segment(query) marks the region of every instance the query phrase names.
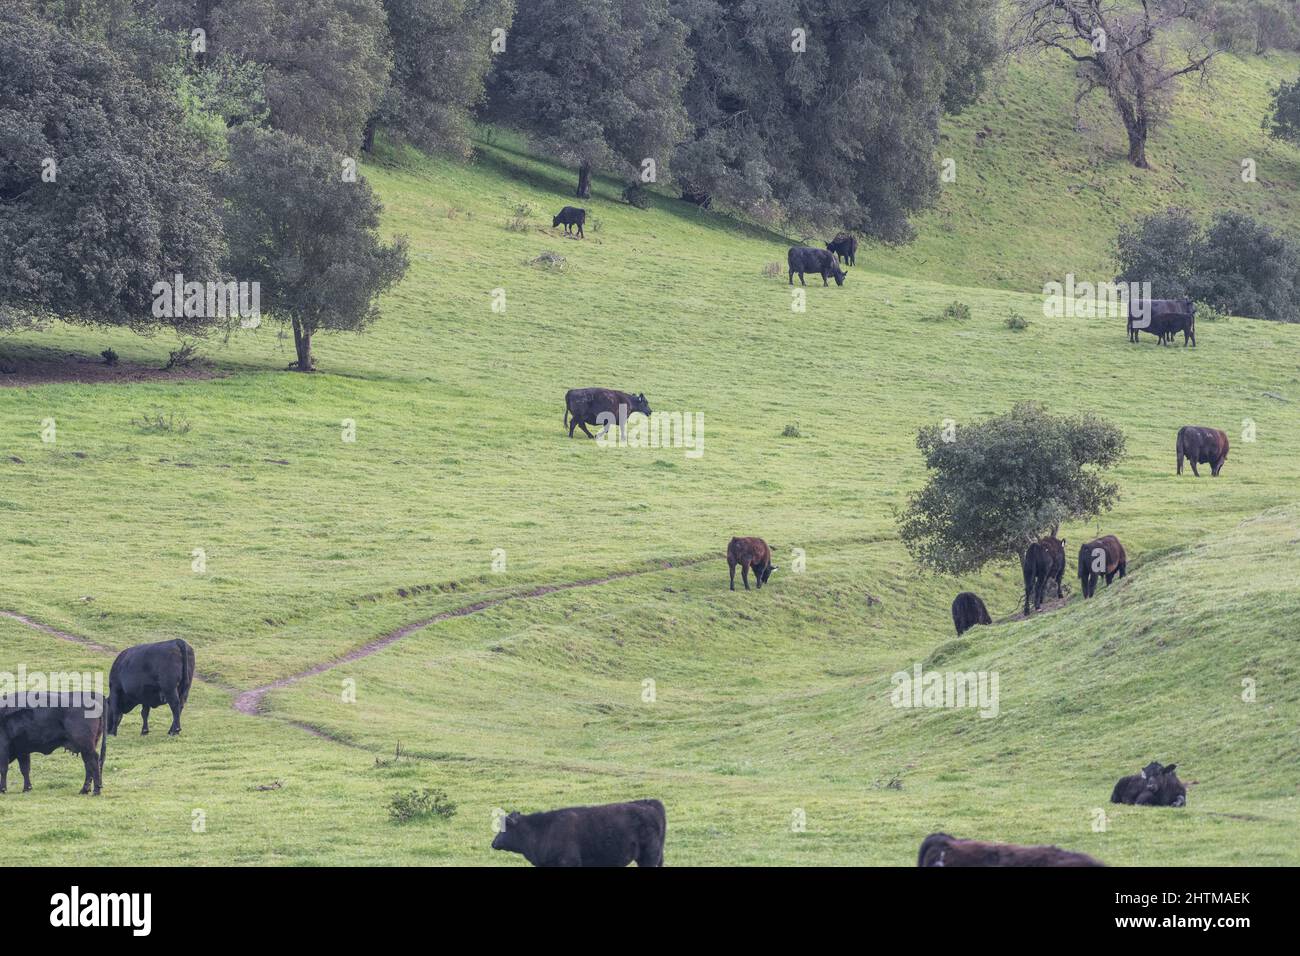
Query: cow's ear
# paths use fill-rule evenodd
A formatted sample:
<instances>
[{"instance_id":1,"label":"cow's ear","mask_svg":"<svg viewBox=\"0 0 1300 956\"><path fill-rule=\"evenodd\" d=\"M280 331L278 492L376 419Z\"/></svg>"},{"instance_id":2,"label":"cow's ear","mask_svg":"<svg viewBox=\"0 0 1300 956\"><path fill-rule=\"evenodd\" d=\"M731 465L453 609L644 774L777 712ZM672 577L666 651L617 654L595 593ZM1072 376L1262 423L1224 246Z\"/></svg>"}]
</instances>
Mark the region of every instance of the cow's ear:
<instances>
[{"instance_id":1,"label":"cow's ear","mask_svg":"<svg viewBox=\"0 0 1300 956\"><path fill-rule=\"evenodd\" d=\"M1147 773L1145 769L1140 770L1140 775L1141 779L1147 779Z\"/></svg>"},{"instance_id":2,"label":"cow's ear","mask_svg":"<svg viewBox=\"0 0 1300 956\"><path fill-rule=\"evenodd\" d=\"M1172 764L1164 767L1164 773L1168 774L1174 772L1177 764Z\"/></svg>"}]
</instances>

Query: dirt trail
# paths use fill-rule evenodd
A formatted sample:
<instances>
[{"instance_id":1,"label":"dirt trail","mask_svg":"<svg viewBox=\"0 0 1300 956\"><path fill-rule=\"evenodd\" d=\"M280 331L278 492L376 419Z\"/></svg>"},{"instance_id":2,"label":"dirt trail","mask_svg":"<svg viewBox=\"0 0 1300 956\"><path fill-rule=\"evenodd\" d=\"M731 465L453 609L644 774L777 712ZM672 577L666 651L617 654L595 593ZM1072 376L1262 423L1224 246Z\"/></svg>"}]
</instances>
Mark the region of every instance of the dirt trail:
<instances>
[{"instance_id":1,"label":"dirt trail","mask_svg":"<svg viewBox=\"0 0 1300 956\"><path fill-rule=\"evenodd\" d=\"M8 618L45 633L67 641L79 644L104 653L115 653L112 649L96 643L86 638L66 632L45 624L13 611L0 609L0 616Z\"/></svg>"},{"instance_id":2,"label":"dirt trail","mask_svg":"<svg viewBox=\"0 0 1300 956\"><path fill-rule=\"evenodd\" d=\"M660 571L689 566L718 558L713 555L674 562L662 562L658 567L618 572L609 575L558 584L544 585L522 592L484 600L439 613L424 620L409 624L379 637L339 657L316 664L304 670L241 693L234 700L233 707L244 714L259 715L264 698L269 692L289 686L305 679L369 656L380 650L436 623L473 614L511 602L533 599L560 591L597 586L617 580Z\"/></svg>"}]
</instances>

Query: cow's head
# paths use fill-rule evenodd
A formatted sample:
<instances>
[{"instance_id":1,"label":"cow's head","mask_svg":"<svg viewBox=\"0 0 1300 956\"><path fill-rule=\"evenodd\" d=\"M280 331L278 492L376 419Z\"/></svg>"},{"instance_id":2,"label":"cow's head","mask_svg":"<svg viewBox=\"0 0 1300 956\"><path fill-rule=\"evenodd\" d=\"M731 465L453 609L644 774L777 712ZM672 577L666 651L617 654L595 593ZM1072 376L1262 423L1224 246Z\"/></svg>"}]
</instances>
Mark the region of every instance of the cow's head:
<instances>
[{"instance_id":1,"label":"cow's head","mask_svg":"<svg viewBox=\"0 0 1300 956\"><path fill-rule=\"evenodd\" d=\"M770 577L772 573L779 569L778 567L769 563L763 572L762 579L763 583L766 583Z\"/></svg>"},{"instance_id":2,"label":"cow's head","mask_svg":"<svg viewBox=\"0 0 1300 956\"><path fill-rule=\"evenodd\" d=\"M114 705L114 699L110 695L105 702L105 711L104 716L105 726L107 734L116 736L122 716Z\"/></svg>"},{"instance_id":3,"label":"cow's head","mask_svg":"<svg viewBox=\"0 0 1300 956\"><path fill-rule=\"evenodd\" d=\"M643 393L639 394L631 397L631 406L630 411L639 412L648 417L653 413Z\"/></svg>"},{"instance_id":4,"label":"cow's head","mask_svg":"<svg viewBox=\"0 0 1300 956\"><path fill-rule=\"evenodd\" d=\"M492 841L492 849L514 852L522 852L522 843L519 825L522 816L517 810L508 814L502 821L502 827Z\"/></svg>"},{"instance_id":5,"label":"cow's head","mask_svg":"<svg viewBox=\"0 0 1300 956\"><path fill-rule=\"evenodd\" d=\"M833 264L833 275L838 286L842 286L846 277L846 273L840 269L837 262Z\"/></svg>"},{"instance_id":6,"label":"cow's head","mask_svg":"<svg viewBox=\"0 0 1300 956\"><path fill-rule=\"evenodd\" d=\"M553 217L553 228L558 227L561 223L563 216L558 214Z\"/></svg>"},{"instance_id":7,"label":"cow's head","mask_svg":"<svg viewBox=\"0 0 1300 956\"><path fill-rule=\"evenodd\" d=\"M1151 788L1150 778L1148 782L1148 787L1154 790L1154 803L1158 805L1177 807L1186 806L1186 787L1178 778L1175 772L1176 765L1172 764L1162 768L1161 772L1154 777L1155 787Z\"/></svg>"}]
</instances>

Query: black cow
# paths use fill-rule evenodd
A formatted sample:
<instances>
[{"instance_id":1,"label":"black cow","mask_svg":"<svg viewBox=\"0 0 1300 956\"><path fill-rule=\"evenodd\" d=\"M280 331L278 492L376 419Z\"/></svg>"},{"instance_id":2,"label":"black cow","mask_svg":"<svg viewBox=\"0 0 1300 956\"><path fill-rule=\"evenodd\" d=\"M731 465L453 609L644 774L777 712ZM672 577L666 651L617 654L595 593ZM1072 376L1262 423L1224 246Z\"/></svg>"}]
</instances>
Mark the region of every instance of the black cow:
<instances>
[{"instance_id":1,"label":"black cow","mask_svg":"<svg viewBox=\"0 0 1300 956\"><path fill-rule=\"evenodd\" d=\"M1128 304L1128 334L1130 342L1137 343L1140 331L1146 331L1156 336L1163 345L1172 341L1174 332L1181 330L1184 334L1184 345L1195 344L1194 305L1189 298L1170 300L1161 299L1149 300L1130 300ZM1134 324L1143 320L1139 313L1148 310L1146 324L1140 326Z\"/></svg>"},{"instance_id":2,"label":"black cow","mask_svg":"<svg viewBox=\"0 0 1300 956\"><path fill-rule=\"evenodd\" d=\"M835 254L840 262L851 266L855 265L855 257L858 244L855 236L846 232L841 232L836 235L831 242L826 243L826 249Z\"/></svg>"},{"instance_id":3,"label":"black cow","mask_svg":"<svg viewBox=\"0 0 1300 956\"><path fill-rule=\"evenodd\" d=\"M1051 535L1031 544L1022 557L1022 571L1025 589L1025 599L1024 616L1030 615L1031 595L1034 609L1041 608L1047 584L1055 581L1058 599L1063 596L1062 582L1065 566L1064 540Z\"/></svg>"},{"instance_id":4,"label":"black cow","mask_svg":"<svg viewBox=\"0 0 1300 956\"><path fill-rule=\"evenodd\" d=\"M1193 426L1184 426L1179 429L1176 442L1177 472L1181 476L1185 457L1189 460L1194 475L1200 477L1196 465L1206 463L1211 465L1213 478L1218 476L1229 452L1229 439L1224 431L1212 428Z\"/></svg>"},{"instance_id":5,"label":"black cow","mask_svg":"<svg viewBox=\"0 0 1300 956\"><path fill-rule=\"evenodd\" d=\"M583 231L583 226L585 222L586 212L584 208L565 206L553 219L553 227L563 224L565 228L565 235L570 234L573 226L577 225L577 234L579 238L585 238Z\"/></svg>"},{"instance_id":6,"label":"black cow","mask_svg":"<svg viewBox=\"0 0 1300 956\"><path fill-rule=\"evenodd\" d=\"M1078 559L1078 574L1084 599L1094 596L1098 577L1104 575L1108 587L1117 573L1122 580L1126 575L1126 553L1118 538L1112 535L1107 535L1082 544L1080 549ZM1102 566L1103 570L1094 570L1094 562Z\"/></svg>"},{"instance_id":7,"label":"black cow","mask_svg":"<svg viewBox=\"0 0 1300 956\"><path fill-rule=\"evenodd\" d=\"M577 426L590 438L597 438L588 430L587 425L603 424L602 437L608 433L611 425L617 421L621 438L626 442L626 421L632 412L638 412L649 417L652 411L643 393L635 395L618 390L602 388L581 388L568 390L565 397L566 410L563 422L571 439Z\"/></svg>"},{"instance_id":8,"label":"black cow","mask_svg":"<svg viewBox=\"0 0 1300 956\"><path fill-rule=\"evenodd\" d=\"M796 273L800 276L801 285L805 285L804 272L822 275L824 286L828 285L829 278L833 276L838 286L842 286L846 275L840 268L836 257L831 251L803 246L790 247L788 254L789 284L793 285L793 279Z\"/></svg>"},{"instance_id":9,"label":"black cow","mask_svg":"<svg viewBox=\"0 0 1300 956\"><path fill-rule=\"evenodd\" d=\"M519 853L535 866L623 867L634 861L641 867L662 867L666 824L665 808L658 799L646 799L623 803L578 807L528 814L512 812L503 820L504 826L492 841L492 849Z\"/></svg>"},{"instance_id":10,"label":"black cow","mask_svg":"<svg viewBox=\"0 0 1300 956\"><path fill-rule=\"evenodd\" d=\"M1165 766L1153 761L1137 774L1121 778L1113 789L1110 802L1119 804L1181 807L1186 805L1186 788L1175 773L1176 764Z\"/></svg>"},{"instance_id":11,"label":"black cow","mask_svg":"<svg viewBox=\"0 0 1300 956\"><path fill-rule=\"evenodd\" d=\"M965 631L976 625L992 625L992 620L982 599L977 595L971 592L961 592L953 601L951 610L953 620L957 635L961 636Z\"/></svg>"},{"instance_id":12,"label":"black cow","mask_svg":"<svg viewBox=\"0 0 1300 956\"><path fill-rule=\"evenodd\" d=\"M739 564L742 571L742 581L745 589L749 590L749 573L752 567L755 577L756 587L760 589L768 580L771 574L779 568L772 563L772 555L769 547L763 539L756 537L733 537L729 542L727 553L730 576L730 590L734 591L734 580L736 568Z\"/></svg>"},{"instance_id":13,"label":"black cow","mask_svg":"<svg viewBox=\"0 0 1300 956\"><path fill-rule=\"evenodd\" d=\"M187 701L194 673L194 650L183 639L165 641L134 646L126 649L117 656L110 671L107 722L108 733L116 735L122 716L139 705L142 709L142 735L148 735L149 709L167 704L172 712L172 722L168 732L172 736L181 733L180 714Z\"/></svg>"},{"instance_id":14,"label":"black cow","mask_svg":"<svg viewBox=\"0 0 1300 956\"><path fill-rule=\"evenodd\" d=\"M1105 866L1101 862L1083 853L1064 850L1055 846L1026 846L957 839L943 833L933 833L923 840L918 857L918 867L1090 867Z\"/></svg>"},{"instance_id":15,"label":"black cow","mask_svg":"<svg viewBox=\"0 0 1300 956\"><path fill-rule=\"evenodd\" d=\"M6 792L9 763L16 759L24 779L24 792L32 790L30 775L30 755L36 752L47 756L60 747L80 755L86 770L81 794L89 792L93 783L93 795L100 795L102 769L106 751L105 702L102 696L91 692L80 694L52 692L39 704L10 697L0 698L0 793Z\"/></svg>"}]
</instances>

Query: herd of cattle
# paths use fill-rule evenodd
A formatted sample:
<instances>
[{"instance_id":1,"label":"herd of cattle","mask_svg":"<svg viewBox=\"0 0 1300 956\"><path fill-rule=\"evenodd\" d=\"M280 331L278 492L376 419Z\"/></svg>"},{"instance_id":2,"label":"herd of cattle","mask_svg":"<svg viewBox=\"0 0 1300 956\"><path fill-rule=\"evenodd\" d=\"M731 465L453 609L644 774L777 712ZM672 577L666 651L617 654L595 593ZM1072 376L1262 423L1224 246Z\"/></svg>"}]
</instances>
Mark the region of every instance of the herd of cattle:
<instances>
[{"instance_id":1,"label":"herd of cattle","mask_svg":"<svg viewBox=\"0 0 1300 956\"><path fill-rule=\"evenodd\" d=\"M52 694L35 706L22 699L0 698L0 794L6 792L9 763L17 760L27 791L31 790L30 758L33 753L48 754L61 747L81 756L86 770L81 793L100 794L108 735L116 735L123 715L142 707L142 734L148 734L149 709L168 705L173 716L168 734L180 734L180 719L194 676L194 651L186 641L178 639L127 648L116 657L109 673L109 696ZM506 815L491 848L518 853L537 866L662 866L667 814L659 799ZM1101 866L1093 857L1049 846L1023 846L958 839L936 832L923 839L917 866ZM604 425L603 436L616 421L625 440L629 413L653 414L645 395L604 388L580 388L566 392L564 424L571 439L576 427L594 439L587 425ZM1066 565L1065 539L1058 539L1053 533L1029 544L1021 559L1024 588L1024 615L1041 608L1048 586L1054 584L1057 598L1063 598L1062 580ZM1187 791L1171 766L1153 762L1136 774L1119 779L1111 794L1113 803L1184 807ZM797 245L788 252L789 283L808 272L844 284L842 265L854 266L858 240L843 232L821 249ZM1195 345L1194 309L1190 300L1151 300L1149 310L1137 314L1130 305L1129 336L1136 343L1139 330L1149 331L1167 345L1181 329L1185 344ZM1117 537L1108 534L1080 545L1077 571L1083 597L1091 599L1102 576L1109 587L1115 576L1126 576L1127 554ZM1217 478L1229 451L1228 435L1217 429L1185 425L1176 435L1177 474L1188 460L1195 475L1199 464L1208 464ZM776 569L770 547L759 537L732 537L726 552L732 592L738 566L747 591L751 571L760 590ZM982 598L971 592L961 592L952 603L952 618L958 637L974 626L994 623ZM587 210L566 205L552 222L582 239Z\"/></svg>"}]
</instances>

